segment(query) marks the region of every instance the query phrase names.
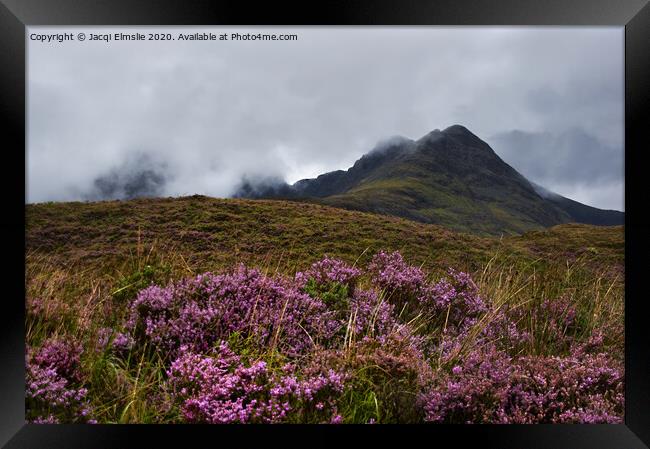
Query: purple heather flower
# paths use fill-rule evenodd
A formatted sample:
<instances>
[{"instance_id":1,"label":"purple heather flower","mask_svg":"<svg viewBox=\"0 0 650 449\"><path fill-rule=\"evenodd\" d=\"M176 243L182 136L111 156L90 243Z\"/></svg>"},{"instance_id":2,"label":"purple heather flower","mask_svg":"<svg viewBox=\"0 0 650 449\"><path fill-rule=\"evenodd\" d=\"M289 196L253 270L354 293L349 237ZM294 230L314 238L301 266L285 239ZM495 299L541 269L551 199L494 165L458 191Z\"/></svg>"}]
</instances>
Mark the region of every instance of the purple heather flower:
<instances>
[{"instance_id":1,"label":"purple heather flower","mask_svg":"<svg viewBox=\"0 0 650 449\"><path fill-rule=\"evenodd\" d=\"M80 381L80 375L79 368L80 356L83 350L81 344L68 340L60 338L50 338L44 342L42 346L33 353L33 362L41 367L48 367L53 369L63 378L73 381Z\"/></svg>"},{"instance_id":2,"label":"purple heather flower","mask_svg":"<svg viewBox=\"0 0 650 449\"><path fill-rule=\"evenodd\" d=\"M321 301L302 292L290 281L281 277L266 277L258 271L240 266L235 272L218 275L208 273L172 284L165 288L153 286L141 291L131 305L131 313L126 327L136 339L147 339L166 352L174 353L183 344L200 351L206 351L218 340L227 338L236 331L245 337L251 336L261 345L274 345L288 355L295 356L311 349L318 341L325 343L344 325L336 317L336 312L330 310Z\"/></svg>"},{"instance_id":3,"label":"purple heather flower","mask_svg":"<svg viewBox=\"0 0 650 449\"><path fill-rule=\"evenodd\" d=\"M305 272L298 272L295 277L296 281L300 286L304 286L309 279L313 280L318 284L324 284L331 282L352 286L361 273L361 270L348 265L342 260L325 257L324 259L315 263Z\"/></svg>"},{"instance_id":4,"label":"purple heather flower","mask_svg":"<svg viewBox=\"0 0 650 449\"><path fill-rule=\"evenodd\" d=\"M88 422L89 406L86 399L87 392L86 388L74 388L71 384L71 380L62 376L65 371L55 363L49 363L48 350L42 350L32 357L28 356L26 362L26 413L29 421L39 423L74 422ZM56 357L55 362L68 359ZM46 415L41 415L42 411L47 411ZM52 348L49 344L46 348Z\"/></svg>"},{"instance_id":5,"label":"purple heather flower","mask_svg":"<svg viewBox=\"0 0 650 449\"><path fill-rule=\"evenodd\" d=\"M378 287L385 290L390 293L403 293L405 294L416 293L423 284L425 280L424 272L421 269L407 265L402 256L399 252L388 253L381 251L373 257L368 267L368 271L372 274L372 280Z\"/></svg>"},{"instance_id":6,"label":"purple heather flower","mask_svg":"<svg viewBox=\"0 0 650 449\"><path fill-rule=\"evenodd\" d=\"M285 421L297 406L313 403L316 412L325 413L333 407L336 399L343 390L343 377L332 370L326 375L321 375L298 380L291 374L280 375L270 372L265 362L259 361L247 366L230 349L223 341L218 348L206 356L186 351L187 347L181 349L181 356L173 362L168 372L170 390L175 401L179 404L184 417L188 422L222 423L246 423L251 422L272 423Z\"/></svg>"}]
</instances>

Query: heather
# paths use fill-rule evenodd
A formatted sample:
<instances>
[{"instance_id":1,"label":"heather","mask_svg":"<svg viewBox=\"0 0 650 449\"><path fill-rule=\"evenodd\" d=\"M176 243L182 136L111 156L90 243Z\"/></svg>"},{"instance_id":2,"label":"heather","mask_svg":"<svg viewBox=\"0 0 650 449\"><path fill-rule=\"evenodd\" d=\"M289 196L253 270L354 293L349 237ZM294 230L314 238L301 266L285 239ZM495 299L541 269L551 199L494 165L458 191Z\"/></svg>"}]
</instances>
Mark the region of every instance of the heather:
<instances>
[{"instance_id":1,"label":"heather","mask_svg":"<svg viewBox=\"0 0 650 449\"><path fill-rule=\"evenodd\" d=\"M152 250L134 257L129 271L114 279L108 277L70 284L80 273L56 271L28 271L27 326L27 419L32 422L189 423L622 423L624 400L622 286L616 272L582 268L580 260L550 267L538 264L515 268L507 256L497 253L473 274L453 266L440 271L412 262L399 251L383 250L349 259L325 256L291 273L279 269L271 260L264 266L241 263L197 275L186 260L184 276L169 268L152 268L165 260Z\"/></svg>"},{"instance_id":2,"label":"heather","mask_svg":"<svg viewBox=\"0 0 650 449\"><path fill-rule=\"evenodd\" d=\"M332 370L325 373L315 373L307 375L300 379L294 374L295 369L290 363L277 370L269 369L265 361L258 361L248 365L243 364L239 356L232 352L226 343L221 342L217 348L205 355L188 352L188 348L183 348L182 355L171 364L168 374L172 400L178 404L184 421L198 423L234 423L325 422L337 419L338 415L336 408L337 396L344 390L344 377Z\"/></svg>"},{"instance_id":3,"label":"heather","mask_svg":"<svg viewBox=\"0 0 650 449\"><path fill-rule=\"evenodd\" d=\"M623 228L571 224L504 238L484 238L400 219L285 201L224 200L196 197L169 199L28 205L26 233L26 419L32 422L167 423L195 422L206 423L597 422L623 421Z\"/></svg>"},{"instance_id":4,"label":"heather","mask_svg":"<svg viewBox=\"0 0 650 449\"><path fill-rule=\"evenodd\" d=\"M39 423L67 423L71 422L92 423L96 421L91 416L90 406L87 398L87 389L79 386L81 378L79 359L80 355L83 350L79 344L57 338L53 338L43 342L41 347L36 350L27 349L26 360L26 417L28 421Z\"/></svg>"},{"instance_id":5,"label":"heather","mask_svg":"<svg viewBox=\"0 0 650 449\"><path fill-rule=\"evenodd\" d=\"M334 319L335 310L328 309L323 302L304 293L285 279L276 279L265 276L259 271L240 266L231 273L219 275L207 273L163 287L153 286L141 290L131 305L126 326L136 340L150 343L165 354L174 355L180 345L201 351L209 349L219 339L224 339L236 332L252 338L257 345L272 347L293 355L298 354L317 343L325 344L338 330L338 323Z\"/></svg>"}]
</instances>

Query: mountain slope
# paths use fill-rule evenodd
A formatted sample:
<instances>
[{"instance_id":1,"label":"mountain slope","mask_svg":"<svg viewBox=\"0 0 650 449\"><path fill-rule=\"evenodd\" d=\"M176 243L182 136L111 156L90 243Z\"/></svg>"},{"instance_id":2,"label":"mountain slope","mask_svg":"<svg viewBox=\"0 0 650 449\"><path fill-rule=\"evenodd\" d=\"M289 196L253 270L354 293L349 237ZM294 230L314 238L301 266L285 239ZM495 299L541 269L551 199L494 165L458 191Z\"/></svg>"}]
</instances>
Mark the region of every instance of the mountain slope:
<instances>
[{"instance_id":1,"label":"mountain slope","mask_svg":"<svg viewBox=\"0 0 650 449\"><path fill-rule=\"evenodd\" d=\"M606 226L619 225L624 223L624 213L614 210L607 210L599 209L589 206L583 204L560 195L531 182L536 191L545 199L564 211L569 214L574 222L591 224L601 226Z\"/></svg>"},{"instance_id":2,"label":"mountain slope","mask_svg":"<svg viewBox=\"0 0 650 449\"><path fill-rule=\"evenodd\" d=\"M463 126L455 125L442 131L435 130L416 141L404 138L393 138L359 159L349 170L326 173L314 179L301 180L291 186L274 184L261 189L243 185L236 196L256 198L277 198L300 199L342 208L397 216L426 223L438 224L455 230L488 235L515 234L569 222L612 225L623 223L623 214L615 211L604 211L581 204L557 195L550 199L539 193L531 183L506 163L483 141Z\"/></svg>"}]
</instances>

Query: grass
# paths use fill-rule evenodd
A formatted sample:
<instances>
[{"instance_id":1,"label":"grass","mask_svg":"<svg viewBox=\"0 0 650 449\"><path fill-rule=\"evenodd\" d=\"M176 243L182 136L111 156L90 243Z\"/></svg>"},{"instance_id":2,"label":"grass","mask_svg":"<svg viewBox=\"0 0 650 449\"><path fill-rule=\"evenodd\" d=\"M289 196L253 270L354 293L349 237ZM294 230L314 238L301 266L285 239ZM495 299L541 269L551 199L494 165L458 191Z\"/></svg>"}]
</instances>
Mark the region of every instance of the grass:
<instances>
[{"instance_id":1,"label":"grass","mask_svg":"<svg viewBox=\"0 0 650 449\"><path fill-rule=\"evenodd\" d=\"M220 271L241 262L269 273L294 274L326 254L363 267L379 249L399 250L411 264L421 266L437 280L449 266L472 273L483 295L492 299L496 309L521 310L518 326L532 335L529 345L515 349L522 355L565 355L567 348L557 343L546 319L537 313L544 301L565 297L577 309L577 324L561 331L579 342L587 339L596 330L606 330L606 345L614 355L623 356L624 237L622 228L567 224L518 236L491 238L453 232L438 226L412 222L407 220L302 203L259 200L224 200L196 196L176 199L148 199L91 203L51 203L26 206L27 344L37 348L47 336L66 335L84 344L82 362L86 385L99 422L120 423L175 422L179 416L178 409L161 407L166 393L159 388L163 382L165 362L153 352L144 351L121 358L94 348L99 328L118 326L125 318L127 306L140 289L208 271ZM358 365L357 387L344 396L342 410L347 422L394 422L410 418L395 415L399 403L409 400L410 385L401 385L399 378L388 381L369 366ZM281 364L273 350L263 352L235 334L230 345L246 358L267 360L274 365ZM476 326L476 333L491 320L489 313ZM472 347L472 332L462 350ZM39 300L43 303L37 310L32 305ZM335 298L341 292L327 292ZM440 322L432 333L441 331Z\"/></svg>"},{"instance_id":2,"label":"grass","mask_svg":"<svg viewBox=\"0 0 650 449\"><path fill-rule=\"evenodd\" d=\"M403 219L309 204L285 201L218 199L195 196L175 199L148 199L91 203L58 203L27 205L26 235L28 255L47 257L49 262L65 266L84 266L95 274L116 276L125 271L132 271L131 260L143 260L145 252L157 258L151 266L162 263L172 266L177 274L220 269L242 261L253 266L271 266L279 272L290 273L320 259L324 254L363 264L379 249L398 250L410 260L428 270L439 270L451 266L474 272L490 260L494 253L507 254L518 263L528 263L538 259L561 264L586 254L590 266L605 265L623 270L623 228L582 225L561 225L545 230L501 238L488 238L450 231L440 226L418 223Z\"/></svg>"}]
</instances>

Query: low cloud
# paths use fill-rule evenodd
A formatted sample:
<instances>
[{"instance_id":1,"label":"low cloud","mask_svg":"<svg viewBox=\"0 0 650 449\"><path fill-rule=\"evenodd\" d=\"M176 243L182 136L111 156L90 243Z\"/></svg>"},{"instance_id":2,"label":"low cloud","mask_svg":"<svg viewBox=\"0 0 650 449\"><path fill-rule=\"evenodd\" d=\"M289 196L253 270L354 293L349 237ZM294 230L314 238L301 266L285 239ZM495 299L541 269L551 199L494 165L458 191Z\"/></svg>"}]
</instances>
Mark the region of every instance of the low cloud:
<instances>
[{"instance_id":1,"label":"low cloud","mask_svg":"<svg viewBox=\"0 0 650 449\"><path fill-rule=\"evenodd\" d=\"M545 132L530 132L515 130L497 134L487 139L498 155L530 180L560 194L588 204L596 204L603 208L623 210L624 159L622 147L607 145L594 136L579 128L572 128L559 133Z\"/></svg>"},{"instance_id":2,"label":"low cloud","mask_svg":"<svg viewBox=\"0 0 650 449\"><path fill-rule=\"evenodd\" d=\"M119 166L111 168L107 173L101 175L94 179L92 187L89 192L84 195L84 199L92 201L110 199L129 199L141 197L159 197L165 194L165 187L171 176L166 162L156 161L155 157L146 153L131 153Z\"/></svg>"},{"instance_id":3,"label":"low cloud","mask_svg":"<svg viewBox=\"0 0 650 449\"><path fill-rule=\"evenodd\" d=\"M415 140L433 130L459 122L483 139L516 129L536 135L553 134L545 142L560 145L557 161L547 157L548 146L534 143L525 157L514 151L495 149L504 159L554 192L562 186L597 186L582 183L594 173L599 183L619 182L605 172L622 161L623 111L623 28L421 27L206 27L185 29L173 27L169 32L254 32L299 34L296 42L192 42L170 41L120 42L67 42L57 46L28 41L28 107L27 202L78 200L105 195L159 194L165 196L200 194L222 197L233 195L244 179L273 179L292 182L337 169L346 169L382 139L398 134ZM135 169L125 166L144 152L153 159L155 168ZM597 157L607 167L583 166L593 154L611 150L611 158ZM30 32L61 32L60 28L30 27ZM110 32L143 32L142 28L110 28ZM591 205L607 207L601 196L591 198ZM567 147L580 148L575 157L564 155ZM73 31L89 33L92 28L75 26ZM573 128L581 129L587 137L571 134ZM603 148L588 146L591 137Z\"/></svg>"}]
</instances>

